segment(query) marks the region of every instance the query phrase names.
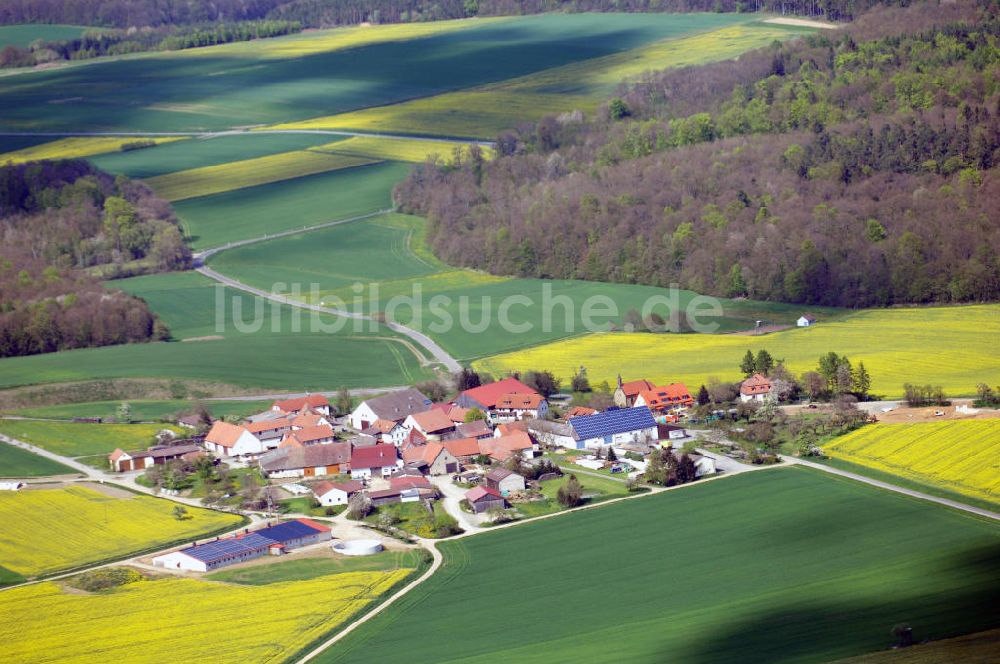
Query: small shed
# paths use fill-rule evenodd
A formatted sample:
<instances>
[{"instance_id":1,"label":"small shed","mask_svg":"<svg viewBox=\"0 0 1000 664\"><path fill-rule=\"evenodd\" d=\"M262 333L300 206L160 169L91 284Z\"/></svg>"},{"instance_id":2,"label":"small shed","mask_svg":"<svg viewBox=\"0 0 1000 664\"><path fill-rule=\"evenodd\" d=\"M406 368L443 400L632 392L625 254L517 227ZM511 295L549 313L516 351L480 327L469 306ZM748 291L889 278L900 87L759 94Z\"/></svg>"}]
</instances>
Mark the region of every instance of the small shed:
<instances>
[{"instance_id":1,"label":"small shed","mask_svg":"<svg viewBox=\"0 0 1000 664\"><path fill-rule=\"evenodd\" d=\"M797 327L809 327L816 323L816 319L813 315L809 314L804 314L797 319Z\"/></svg>"},{"instance_id":2,"label":"small shed","mask_svg":"<svg viewBox=\"0 0 1000 664\"><path fill-rule=\"evenodd\" d=\"M465 492L465 497L475 513L479 514L495 508L501 509L507 506L505 498L495 489L482 486L477 486Z\"/></svg>"},{"instance_id":3,"label":"small shed","mask_svg":"<svg viewBox=\"0 0 1000 664\"><path fill-rule=\"evenodd\" d=\"M507 496L516 491L524 491L526 486L524 477L506 468L496 468L487 473L486 478L486 486L497 491L503 496Z\"/></svg>"}]
</instances>

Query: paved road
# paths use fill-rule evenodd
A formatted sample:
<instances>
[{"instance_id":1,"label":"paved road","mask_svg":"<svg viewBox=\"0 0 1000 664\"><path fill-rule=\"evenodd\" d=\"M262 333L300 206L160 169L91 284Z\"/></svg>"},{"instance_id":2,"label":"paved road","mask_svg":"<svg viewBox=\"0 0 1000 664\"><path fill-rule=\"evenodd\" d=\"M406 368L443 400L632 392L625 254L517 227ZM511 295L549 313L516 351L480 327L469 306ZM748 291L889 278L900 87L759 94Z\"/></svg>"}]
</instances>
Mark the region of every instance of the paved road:
<instances>
[{"instance_id":1,"label":"paved road","mask_svg":"<svg viewBox=\"0 0 1000 664\"><path fill-rule=\"evenodd\" d=\"M484 519L482 515L473 515L461 509L460 503L464 496L465 490L451 482L449 475L438 477L430 477L432 483L439 489L443 496L441 503L447 513L454 517L466 533L474 533L483 530L481 524Z\"/></svg>"},{"instance_id":2,"label":"paved road","mask_svg":"<svg viewBox=\"0 0 1000 664\"><path fill-rule=\"evenodd\" d=\"M239 281L224 275L208 267L203 266L196 268L199 273L232 288L246 292L272 301L321 313L353 319L374 321L372 316L353 312L343 309L310 304L295 300L283 295L272 293L244 284ZM454 373L461 370L461 364L428 336L421 332L396 323L375 321L375 322L409 338L424 348L435 360L441 364L450 372Z\"/></svg>"}]
</instances>

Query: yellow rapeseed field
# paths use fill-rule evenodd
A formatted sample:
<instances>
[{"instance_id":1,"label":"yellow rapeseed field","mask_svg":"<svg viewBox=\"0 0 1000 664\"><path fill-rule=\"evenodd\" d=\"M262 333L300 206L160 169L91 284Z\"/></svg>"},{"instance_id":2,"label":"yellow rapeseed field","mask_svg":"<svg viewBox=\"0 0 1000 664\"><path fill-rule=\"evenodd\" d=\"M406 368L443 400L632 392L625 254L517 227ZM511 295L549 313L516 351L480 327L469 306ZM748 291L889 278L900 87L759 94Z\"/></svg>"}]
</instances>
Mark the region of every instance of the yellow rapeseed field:
<instances>
[{"instance_id":1,"label":"yellow rapeseed field","mask_svg":"<svg viewBox=\"0 0 1000 664\"><path fill-rule=\"evenodd\" d=\"M174 503L147 496L116 498L81 485L63 489L28 490L17 492L0 492L0 565L25 576L31 576L67 569L182 539L194 539L205 533L229 526L237 527L241 521L236 516L210 510L187 507L189 519L179 520L173 515Z\"/></svg>"},{"instance_id":2,"label":"yellow rapeseed field","mask_svg":"<svg viewBox=\"0 0 1000 664\"><path fill-rule=\"evenodd\" d=\"M904 424L878 424L867 426L836 439L824 446L824 450L829 456L901 476L915 481L928 483L966 495L987 500L1000 501L1000 419L986 419Z\"/></svg>"},{"instance_id":3,"label":"yellow rapeseed field","mask_svg":"<svg viewBox=\"0 0 1000 664\"><path fill-rule=\"evenodd\" d=\"M904 382L940 385L950 395L971 395L980 381L993 385L1000 383L1000 357L996 342L1000 335L1000 305L986 305L922 308L865 310L833 322L819 321L814 327L788 330L761 336L598 333L491 357L474 363L477 368L499 376L516 370L547 369L567 381L581 365L586 366L591 382L612 381L620 373L627 379L645 378L660 383L683 380L692 389L714 377L724 380L738 380L740 361L746 350L766 349L797 374L815 368L821 355L831 351L846 355L855 363L863 361L872 378L872 392L892 398L901 396Z\"/></svg>"},{"instance_id":4,"label":"yellow rapeseed field","mask_svg":"<svg viewBox=\"0 0 1000 664\"><path fill-rule=\"evenodd\" d=\"M0 163L20 163L37 160L81 158L120 150L122 144L151 140L158 144L181 140L187 137L143 137L129 136L107 137L76 137L60 139L0 155Z\"/></svg>"},{"instance_id":5,"label":"yellow rapeseed field","mask_svg":"<svg viewBox=\"0 0 1000 664\"><path fill-rule=\"evenodd\" d=\"M460 149L463 156L468 155L469 146L465 144L440 140L391 138L383 138L372 136L360 136L312 148L309 150L325 153L357 156L383 160L391 160L420 163L433 155L446 162L452 162L455 149ZM488 160L494 156L494 151L488 147L482 147L482 153Z\"/></svg>"},{"instance_id":6,"label":"yellow rapeseed field","mask_svg":"<svg viewBox=\"0 0 1000 664\"><path fill-rule=\"evenodd\" d=\"M374 163L373 159L363 157L302 150L175 172L147 179L146 183L160 196L170 201L176 201L325 172Z\"/></svg>"},{"instance_id":7,"label":"yellow rapeseed field","mask_svg":"<svg viewBox=\"0 0 1000 664\"><path fill-rule=\"evenodd\" d=\"M65 593L58 583L48 582L5 591L0 606L0 641L6 661L40 663L69 661L94 664L172 661L230 663L283 661L339 625L408 574L406 569L389 572L361 572L336 574L305 581L278 582L257 587L184 578L165 578L142 581L109 591L92 594Z\"/></svg>"}]
</instances>

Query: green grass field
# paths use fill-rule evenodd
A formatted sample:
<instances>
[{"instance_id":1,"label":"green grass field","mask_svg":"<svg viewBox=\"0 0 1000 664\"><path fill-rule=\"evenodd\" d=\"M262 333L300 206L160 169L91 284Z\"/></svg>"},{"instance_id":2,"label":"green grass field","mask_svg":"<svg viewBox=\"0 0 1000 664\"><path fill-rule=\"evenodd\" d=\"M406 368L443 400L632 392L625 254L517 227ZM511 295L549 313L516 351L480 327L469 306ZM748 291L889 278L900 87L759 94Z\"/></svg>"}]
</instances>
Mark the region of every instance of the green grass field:
<instances>
[{"instance_id":1,"label":"green grass field","mask_svg":"<svg viewBox=\"0 0 1000 664\"><path fill-rule=\"evenodd\" d=\"M208 401L198 402L190 400L175 399L173 400L128 400L131 410L131 418L136 421L155 421L172 417L178 413L191 412L199 405L204 406L213 416L218 418L230 416L241 417L270 408L272 401ZM28 417L62 419L85 418L115 419L121 401L96 401L17 409L6 413Z\"/></svg>"},{"instance_id":2,"label":"green grass field","mask_svg":"<svg viewBox=\"0 0 1000 664\"><path fill-rule=\"evenodd\" d=\"M210 266L222 273L259 288L270 289L275 282L300 285L302 298L368 312L387 310L393 297L412 297L420 289L424 304L415 311L409 304L395 308L394 321L425 329L455 357L470 359L585 333L583 316L585 303L597 297L614 306L614 315L593 316L596 325L620 324L628 309L640 309L649 298L668 296L668 290L647 286L566 280L552 281L504 278L448 267L432 256L424 242L425 222L420 218L402 215L385 216L231 249L212 257ZM722 299L724 315L719 321L721 332L752 328L755 320L764 319L778 323L792 324L804 309L796 305ZM507 319L517 326L530 324L530 330L509 332L498 324L505 301L515 303L507 309ZM369 284L362 293L362 306L355 306L355 283ZM678 293L678 304L684 306L697 295L689 290ZM809 309L822 317L842 315L841 310ZM573 305L573 315L567 320L563 303L567 298ZM530 307L518 303L513 298L530 298ZM311 297L311 284L317 284L319 294ZM443 330L447 319L455 323ZM371 284L378 283L377 295ZM442 321L441 329L431 326ZM442 297L435 305L431 298Z\"/></svg>"},{"instance_id":3,"label":"green grass field","mask_svg":"<svg viewBox=\"0 0 1000 664\"><path fill-rule=\"evenodd\" d=\"M15 446L0 442L0 477L24 478L29 477L38 477L67 474L77 474L75 470L57 462L30 452ZM0 572L0 579L2 579L2 572Z\"/></svg>"},{"instance_id":4,"label":"green grass field","mask_svg":"<svg viewBox=\"0 0 1000 664\"><path fill-rule=\"evenodd\" d=\"M144 54L47 71L26 72L0 79L0 124L13 130L155 129L159 131L210 130L299 120L387 104L505 80L582 60L610 55L662 40L746 22L750 17L733 14L561 14L462 22L419 37L388 41L364 40L352 48L331 50L328 46L301 48L303 36L266 41L266 46L235 44L175 53ZM356 33L331 31L331 39ZM330 76L330 72L349 72L349 76ZM285 53L280 49L283 43L293 45ZM385 28L370 28L372 36ZM325 35L304 36L315 41Z\"/></svg>"},{"instance_id":5,"label":"green grass field","mask_svg":"<svg viewBox=\"0 0 1000 664\"><path fill-rule=\"evenodd\" d=\"M84 32L92 28L84 26L49 24L21 24L17 25L6 25L0 26L0 48L11 46L26 48L33 42L40 39L46 41L59 41L76 39L82 36Z\"/></svg>"},{"instance_id":6,"label":"green grass field","mask_svg":"<svg viewBox=\"0 0 1000 664\"><path fill-rule=\"evenodd\" d=\"M0 566L0 587L7 585L11 585L25 581L23 576L4 567Z\"/></svg>"},{"instance_id":7,"label":"green grass field","mask_svg":"<svg viewBox=\"0 0 1000 664\"><path fill-rule=\"evenodd\" d=\"M356 332L349 321L337 332L312 331L312 314L221 289L224 315L222 332L216 330L216 288L211 280L191 272L147 276L113 282L114 286L144 298L167 323L177 341L127 345L77 350L0 360L0 387L104 378L153 377L202 380L248 387L294 391L409 384L425 379L428 373L409 349L397 341L398 337L381 326L376 332ZM241 318L249 326L244 333L234 323L233 310L235 301L241 302ZM263 317L258 330L251 326L258 301ZM316 323L331 327L337 325L333 317L319 316ZM301 313L300 332L292 331L297 312Z\"/></svg>"},{"instance_id":8,"label":"green grass field","mask_svg":"<svg viewBox=\"0 0 1000 664\"><path fill-rule=\"evenodd\" d=\"M230 242L361 215L391 207L391 192L394 185L404 177L412 166L403 163L385 162L366 166L309 176L181 201L174 206L193 247L197 249L218 246Z\"/></svg>"},{"instance_id":9,"label":"green grass field","mask_svg":"<svg viewBox=\"0 0 1000 664\"><path fill-rule=\"evenodd\" d=\"M172 142L145 149L99 155L87 159L102 170L135 178L149 178L173 172L218 165L328 144L338 140L337 136L310 134L276 134L243 133L236 135L226 135Z\"/></svg>"},{"instance_id":10,"label":"green grass field","mask_svg":"<svg viewBox=\"0 0 1000 664\"><path fill-rule=\"evenodd\" d=\"M1000 379L1000 355L996 351L995 340L1000 333L1000 305L989 305L863 310L837 320L820 320L815 326L758 336L704 335L595 334L492 357L477 362L477 368L499 375L515 370L547 369L567 379L584 363L591 381L614 380L617 374L633 378L645 377L657 383L682 381L693 389L713 377L734 381L740 378L739 363L746 350L767 349L774 358L784 359L787 367L797 373L815 369L820 356L831 351L847 355L854 364L863 361L872 378L871 393L894 399L902 395L904 383L941 385L949 396L974 395L977 383L997 384Z\"/></svg>"},{"instance_id":11,"label":"green grass field","mask_svg":"<svg viewBox=\"0 0 1000 664\"><path fill-rule=\"evenodd\" d=\"M144 449L152 445L154 436L161 430L168 429L182 436L184 430L179 427L165 424L97 424L48 421L0 419L0 432L9 436L64 456L76 457L85 455L106 454L120 448L127 450Z\"/></svg>"},{"instance_id":12,"label":"green grass field","mask_svg":"<svg viewBox=\"0 0 1000 664\"><path fill-rule=\"evenodd\" d=\"M407 662L623 662L731 662L824 661L882 649L891 644L890 628L903 621L912 625L916 639L943 638L995 626L995 600L1000 587L1000 531L996 524L849 481L793 467L751 473L441 544L446 564L429 580L320 656L322 662L391 661L404 650ZM428 639L426 634L446 634L448 638Z\"/></svg>"},{"instance_id":13,"label":"green grass field","mask_svg":"<svg viewBox=\"0 0 1000 664\"><path fill-rule=\"evenodd\" d=\"M356 557L339 556L335 557L307 558L296 560L285 560L278 562L210 573L205 576L206 580L253 585L265 585L280 582L309 580L331 574L352 572L391 571L399 569L414 569L419 568L422 551L410 549L405 551L386 551L372 556Z\"/></svg>"}]
</instances>

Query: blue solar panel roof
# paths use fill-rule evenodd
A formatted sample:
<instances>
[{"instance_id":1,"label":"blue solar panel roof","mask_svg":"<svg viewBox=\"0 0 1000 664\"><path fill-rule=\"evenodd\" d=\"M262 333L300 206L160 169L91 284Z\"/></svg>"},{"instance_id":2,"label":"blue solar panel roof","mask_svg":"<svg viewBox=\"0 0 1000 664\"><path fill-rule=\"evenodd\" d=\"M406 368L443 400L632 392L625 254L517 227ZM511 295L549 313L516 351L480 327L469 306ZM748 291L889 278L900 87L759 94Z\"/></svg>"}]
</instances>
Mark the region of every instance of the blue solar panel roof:
<instances>
[{"instance_id":1,"label":"blue solar panel roof","mask_svg":"<svg viewBox=\"0 0 1000 664\"><path fill-rule=\"evenodd\" d=\"M256 531L257 534L282 543L292 540L314 535L320 531L300 521L290 521Z\"/></svg>"},{"instance_id":2,"label":"blue solar panel roof","mask_svg":"<svg viewBox=\"0 0 1000 664\"><path fill-rule=\"evenodd\" d=\"M591 415L572 417L569 421L578 440L597 438L643 429L656 427L656 423L647 406L617 409Z\"/></svg>"},{"instance_id":3,"label":"blue solar panel roof","mask_svg":"<svg viewBox=\"0 0 1000 664\"><path fill-rule=\"evenodd\" d=\"M253 532L239 539L224 539L196 546L182 550L184 554L207 563L211 563L224 558L253 552L268 547L278 542Z\"/></svg>"}]
</instances>

